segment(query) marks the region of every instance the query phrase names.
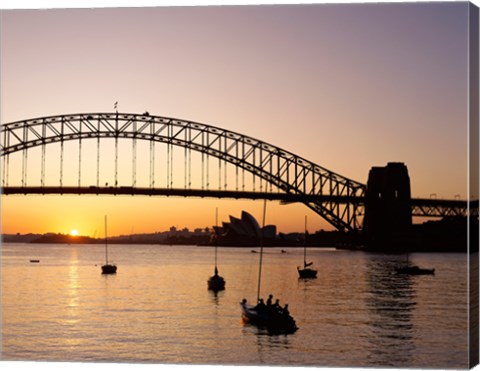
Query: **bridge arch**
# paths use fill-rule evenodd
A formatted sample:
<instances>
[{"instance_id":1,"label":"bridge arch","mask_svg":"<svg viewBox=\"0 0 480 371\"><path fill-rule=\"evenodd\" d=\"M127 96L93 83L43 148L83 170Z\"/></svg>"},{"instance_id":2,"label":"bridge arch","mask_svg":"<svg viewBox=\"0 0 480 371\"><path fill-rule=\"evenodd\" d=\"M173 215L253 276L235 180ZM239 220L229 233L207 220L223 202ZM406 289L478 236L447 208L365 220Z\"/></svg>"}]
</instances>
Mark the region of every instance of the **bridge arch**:
<instances>
[{"instance_id":1,"label":"bridge arch","mask_svg":"<svg viewBox=\"0 0 480 371\"><path fill-rule=\"evenodd\" d=\"M360 229L360 217L363 213L363 204L357 201L365 196L365 185L335 173L288 151L260 140L215 126L181 119L144 114L116 113L88 113L59 115L12 122L1 125L0 138L0 156L5 158L13 153L53 143L94 138L107 138L139 140L162 143L202 153L232 164L266 181L288 195L294 195L302 202L336 228L343 231Z\"/></svg>"}]
</instances>

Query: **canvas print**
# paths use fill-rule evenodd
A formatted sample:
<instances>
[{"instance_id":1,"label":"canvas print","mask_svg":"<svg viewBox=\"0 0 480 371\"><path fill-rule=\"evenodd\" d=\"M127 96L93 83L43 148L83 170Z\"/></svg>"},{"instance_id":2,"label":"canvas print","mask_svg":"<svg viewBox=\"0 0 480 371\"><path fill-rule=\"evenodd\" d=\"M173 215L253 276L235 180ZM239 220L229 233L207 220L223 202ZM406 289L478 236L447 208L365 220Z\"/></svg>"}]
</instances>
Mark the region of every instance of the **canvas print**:
<instances>
[{"instance_id":1,"label":"canvas print","mask_svg":"<svg viewBox=\"0 0 480 371\"><path fill-rule=\"evenodd\" d=\"M63 9L1 9L1 105L0 150L1 198L1 361L208 365L469 369L478 363L478 7L468 2L389 3L122 7Z\"/></svg>"}]
</instances>

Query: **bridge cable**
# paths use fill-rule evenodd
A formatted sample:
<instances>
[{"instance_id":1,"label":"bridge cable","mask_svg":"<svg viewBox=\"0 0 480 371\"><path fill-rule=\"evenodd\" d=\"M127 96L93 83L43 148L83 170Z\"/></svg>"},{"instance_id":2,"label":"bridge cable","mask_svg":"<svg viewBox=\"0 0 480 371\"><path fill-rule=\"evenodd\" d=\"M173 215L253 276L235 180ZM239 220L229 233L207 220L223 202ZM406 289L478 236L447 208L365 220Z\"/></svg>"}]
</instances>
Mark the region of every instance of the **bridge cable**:
<instances>
[{"instance_id":1,"label":"bridge cable","mask_svg":"<svg viewBox=\"0 0 480 371\"><path fill-rule=\"evenodd\" d=\"M188 183L188 189L191 189L191 148L189 148L188 151Z\"/></svg>"},{"instance_id":2,"label":"bridge cable","mask_svg":"<svg viewBox=\"0 0 480 371\"><path fill-rule=\"evenodd\" d=\"M100 169L100 137L97 137L97 161L96 182L96 186L99 187Z\"/></svg>"},{"instance_id":3,"label":"bridge cable","mask_svg":"<svg viewBox=\"0 0 480 371\"><path fill-rule=\"evenodd\" d=\"M255 172L252 172L252 178L253 188L253 192L257 191L256 190L256 176ZM256 151L254 147L253 152L253 166L256 166L256 155L255 157Z\"/></svg>"},{"instance_id":4,"label":"bridge cable","mask_svg":"<svg viewBox=\"0 0 480 371\"><path fill-rule=\"evenodd\" d=\"M3 173L3 186L6 187L8 186L9 168L9 154L5 154L3 160L4 160Z\"/></svg>"},{"instance_id":5,"label":"bridge cable","mask_svg":"<svg viewBox=\"0 0 480 371\"><path fill-rule=\"evenodd\" d=\"M219 155L218 160L218 189L221 190L221 166L222 160L221 162L221 158ZM221 154L221 149L219 145L219 151Z\"/></svg>"},{"instance_id":6,"label":"bridge cable","mask_svg":"<svg viewBox=\"0 0 480 371\"><path fill-rule=\"evenodd\" d=\"M204 190L204 182L205 174L204 176L205 168L205 154L203 151L201 154L201 189Z\"/></svg>"},{"instance_id":7,"label":"bridge cable","mask_svg":"<svg viewBox=\"0 0 480 371\"><path fill-rule=\"evenodd\" d=\"M115 181L114 185L115 187L118 186L118 136L116 136L115 139Z\"/></svg>"},{"instance_id":8,"label":"bridge cable","mask_svg":"<svg viewBox=\"0 0 480 371\"><path fill-rule=\"evenodd\" d=\"M224 161L224 190L227 190L227 167L228 163L226 159L227 151L227 138L225 135L224 140L224 150L223 152L225 156Z\"/></svg>"},{"instance_id":9,"label":"bridge cable","mask_svg":"<svg viewBox=\"0 0 480 371\"><path fill-rule=\"evenodd\" d=\"M151 140L150 143L150 188L153 188L154 186L154 170L155 152L155 141Z\"/></svg>"},{"instance_id":10,"label":"bridge cable","mask_svg":"<svg viewBox=\"0 0 480 371\"><path fill-rule=\"evenodd\" d=\"M6 185L6 164L8 155L4 155L3 158L2 177L2 186L5 187ZM4 140L3 142L5 147L7 147L7 131L5 131L4 134Z\"/></svg>"},{"instance_id":11,"label":"bridge cable","mask_svg":"<svg viewBox=\"0 0 480 371\"><path fill-rule=\"evenodd\" d=\"M118 136L119 132L118 127L119 122L118 121L118 112L116 112L115 121L115 181L114 185L115 187L118 186Z\"/></svg>"},{"instance_id":12,"label":"bridge cable","mask_svg":"<svg viewBox=\"0 0 480 371\"><path fill-rule=\"evenodd\" d=\"M64 142L62 137L61 141L61 145L60 162L60 187L63 187L63 168L64 150Z\"/></svg>"},{"instance_id":13,"label":"bridge cable","mask_svg":"<svg viewBox=\"0 0 480 371\"><path fill-rule=\"evenodd\" d=\"M202 149L201 156L201 189L204 190L204 180L205 174L204 176L205 166L205 153ZM205 148L205 134L203 131L201 134L201 138L202 148ZM208 173L208 166L207 168L207 175Z\"/></svg>"},{"instance_id":14,"label":"bridge cable","mask_svg":"<svg viewBox=\"0 0 480 371\"><path fill-rule=\"evenodd\" d=\"M136 185L136 160L137 144L136 146L137 139L135 138L133 138L132 143L132 186L135 187Z\"/></svg>"},{"instance_id":15,"label":"bridge cable","mask_svg":"<svg viewBox=\"0 0 480 371\"><path fill-rule=\"evenodd\" d=\"M96 186L99 187L100 173L100 135L97 136L97 162L96 181ZM97 131L99 135L100 132L100 120L97 120Z\"/></svg>"},{"instance_id":16,"label":"bridge cable","mask_svg":"<svg viewBox=\"0 0 480 371\"><path fill-rule=\"evenodd\" d=\"M44 187L45 185L45 161L46 149L46 145L44 144L42 144L42 154L41 171L41 186Z\"/></svg>"},{"instance_id":17,"label":"bridge cable","mask_svg":"<svg viewBox=\"0 0 480 371\"><path fill-rule=\"evenodd\" d=\"M242 191L245 191L245 169L246 168L242 167ZM246 144L242 143L242 157L244 160L245 156L245 145Z\"/></svg>"},{"instance_id":18,"label":"bridge cable","mask_svg":"<svg viewBox=\"0 0 480 371\"><path fill-rule=\"evenodd\" d=\"M208 152L206 155L206 189L209 190L210 183L209 168L209 160L210 156Z\"/></svg>"},{"instance_id":19,"label":"bridge cable","mask_svg":"<svg viewBox=\"0 0 480 371\"><path fill-rule=\"evenodd\" d=\"M3 161L2 176L2 186L5 187L6 185L6 164L8 155L7 155L3 157Z\"/></svg>"},{"instance_id":20,"label":"bridge cable","mask_svg":"<svg viewBox=\"0 0 480 371\"><path fill-rule=\"evenodd\" d=\"M235 188L238 193L238 191L239 183L238 185L239 179L238 180L239 175L239 167L237 166L235 166ZM238 143L236 140L235 145L235 156L238 160Z\"/></svg>"},{"instance_id":21,"label":"bridge cable","mask_svg":"<svg viewBox=\"0 0 480 371\"><path fill-rule=\"evenodd\" d=\"M170 129L171 123L168 123L167 130L167 140L168 138L167 145L167 190L170 186Z\"/></svg>"},{"instance_id":22,"label":"bridge cable","mask_svg":"<svg viewBox=\"0 0 480 371\"><path fill-rule=\"evenodd\" d=\"M26 187L26 175L27 169L28 153L27 149L25 149L23 150L22 169L22 186Z\"/></svg>"},{"instance_id":23,"label":"bridge cable","mask_svg":"<svg viewBox=\"0 0 480 371\"><path fill-rule=\"evenodd\" d=\"M224 190L227 190L227 185L228 185L227 180L228 176L227 178L227 169L228 171L227 167L228 163L226 159L224 159Z\"/></svg>"},{"instance_id":24,"label":"bridge cable","mask_svg":"<svg viewBox=\"0 0 480 371\"><path fill-rule=\"evenodd\" d=\"M261 146L260 148L260 156L259 167L263 172L263 150ZM259 180L260 186L260 192L263 192L263 180L260 176Z\"/></svg>"},{"instance_id":25,"label":"bridge cable","mask_svg":"<svg viewBox=\"0 0 480 371\"><path fill-rule=\"evenodd\" d=\"M187 189L187 175L188 157L188 153L186 145L184 148L184 189ZM187 140L186 135L185 133L185 141Z\"/></svg>"},{"instance_id":26,"label":"bridge cable","mask_svg":"<svg viewBox=\"0 0 480 371\"><path fill-rule=\"evenodd\" d=\"M46 145L44 141L42 144L42 154L41 173L41 186L44 187L45 183L45 161L46 149ZM45 139L46 137L46 126L44 122L42 125L42 138Z\"/></svg>"},{"instance_id":27,"label":"bridge cable","mask_svg":"<svg viewBox=\"0 0 480 371\"><path fill-rule=\"evenodd\" d=\"M187 189L188 173L188 145L185 145L184 148L184 189ZM189 129L186 127L185 126L184 133L184 138L185 144L188 144L188 137Z\"/></svg>"},{"instance_id":28,"label":"bridge cable","mask_svg":"<svg viewBox=\"0 0 480 371\"><path fill-rule=\"evenodd\" d=\"M269 165L269 173L272 174L273 174L273 162L272 157L270 154ZM271 182L269 182L270 188L270 193L274 192L273 191L273 183Z\"/></svg>"},{"instance_id":29,"label":"bridge cable","mask_svg":"<svg viewBox=\"0 0 480 371\"><path fill-rule=\"evenodd\" d=\"M82 140L80 137L79 142L79 157L78 174L78 186L80 189L81 185L81 168L82 150Z\"/></svg>"},{"instance_id":30,"label":"bridge cable","mask_svg":"<svg viewBox=\"0 0 480 371\"><path fill-rule=\"evenodd\" d=\"M171 148L170 153L170 188L173 188L173 173L174 161L173 154L174 150L173 143L170 143ZM172 126L172 130L173 132L173 128Z\"/></svg>"},{"instance_id":31,"label":"bridge cable","mask_svg":"<svg viewBox=\"0 0 480 371\"><path fill-rule=\"evenodd\" d=\"M170 171L169 167L170 165L169 161L170 157L170 142L167 142L167 156L166 160L167 165L166 168L167 172L166 176L167 182L166 187L168 190L170 181L169 175L170 177Z\"/></svg>"}]
</instances>

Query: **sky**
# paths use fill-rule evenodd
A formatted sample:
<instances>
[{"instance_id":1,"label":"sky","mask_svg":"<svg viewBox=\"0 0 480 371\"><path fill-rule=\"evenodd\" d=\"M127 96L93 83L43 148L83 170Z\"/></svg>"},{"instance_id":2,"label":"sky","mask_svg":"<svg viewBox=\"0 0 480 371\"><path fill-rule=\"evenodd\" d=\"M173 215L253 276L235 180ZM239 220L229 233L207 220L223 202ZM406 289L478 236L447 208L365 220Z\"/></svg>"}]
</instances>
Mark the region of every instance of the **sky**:
<instances>
[{"instance_id":1,"label":"sky","mask_svg":"<svg viewBox=\"0 0 480 371\"><path fill-rule=\"evenodd\" d=\"M1 123L60 114L90 112L114 112L113 104L118 100L118 111L174 117L213 125L256 138L289 151L348 178L365 183L371 166L384 166L389 162L404 162L408 167L413 198L468 198L468 2L440 3L393 3L175 7L14 10L2 10L0 16L0 83ZM109 234L145 233L177 228L211 227L215 221L215 208L219 209L219 220L224 221L246 209L261 221L263 202L186 198L160 198L120 196L1 196L2 233L68 233L75 228L82 235L98 235L102 232L104 215L109 215ZM279 232L303 231L304 215L308 215L309 231L333 228L302 204L281 205L277 202L268 202L267 224L276 224ZM73 149L66 161L74 170L78 160Z\"/></svg>"}]
</instances>

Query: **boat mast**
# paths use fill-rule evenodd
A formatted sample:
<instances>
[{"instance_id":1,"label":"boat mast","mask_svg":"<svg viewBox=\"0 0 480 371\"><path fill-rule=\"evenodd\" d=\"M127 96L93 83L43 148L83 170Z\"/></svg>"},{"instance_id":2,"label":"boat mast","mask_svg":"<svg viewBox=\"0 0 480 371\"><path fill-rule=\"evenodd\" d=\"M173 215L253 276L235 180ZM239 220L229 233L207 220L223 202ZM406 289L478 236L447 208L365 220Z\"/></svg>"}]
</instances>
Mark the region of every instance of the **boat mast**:
<instances>
[{"instance_id":1,"label":"boat mast","mask_svg":"<svg viewBox=\"0 0 480 371\"><path fill-rule=\"evenodd\" d=\"M217 263L217 238L215 228L214 229L215 237L214 235L215 241L215 274L218 274ZM216 209L215 226L218 226L218 206Z\"/></svg>"},{"instance_id":2,"label":"boat mast","mask_svg":"<svg viewBox=\"0 0 480 371\"><path fill-rule=\"evenodd\" d=\"M262 266L263 248L263 237L265 225L266 209L266 199L264 200L263 217L262 226L260 238L260 251L259 272L258 280L257 297L257 302L259 301L260 297L261 277Z\"/></svg>"},{"instance_id":3,"label":"boat mast","mask_svg":"<svg viewBox=\"0 0 480 371\"><path fill-rule=\"evenodd\" d=\"M307 217L305 214L305 219L304 236L304 268L305 268L307 264L306 259L306 255L307 235Z\"/></svg>"},{"instance_id":4,"label":"boat mast","mask_svg":"<svg viewBox=\"0 0 480 371\"><path fill-rule=\"evenodd\" d=\"M105 254L106 264L108 264L108 253L107 236L107 217L105 214L105 223L104 221L105 227Z\"/></svg>"}]
</instances>

